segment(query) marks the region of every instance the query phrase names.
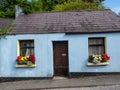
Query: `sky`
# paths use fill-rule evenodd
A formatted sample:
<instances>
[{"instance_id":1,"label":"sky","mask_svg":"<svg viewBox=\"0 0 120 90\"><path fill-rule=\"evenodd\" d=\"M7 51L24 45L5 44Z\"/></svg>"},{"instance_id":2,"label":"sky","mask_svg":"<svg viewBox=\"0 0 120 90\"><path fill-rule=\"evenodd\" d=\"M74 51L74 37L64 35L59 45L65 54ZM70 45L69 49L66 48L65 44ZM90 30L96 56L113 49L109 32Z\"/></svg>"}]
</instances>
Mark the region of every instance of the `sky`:
<instances>
[{"instance_id":1,"label":"sky","mask_svg":"<svg viewBox=\"0 0 120 90\"><path fill-rule=\"evenodd\" d=\"M117 13L120 12L120 0L106 0L102 3L104 3L105 7L107 7L107 8L112 10L113 11Z\"/></svg>"}]
</instances>

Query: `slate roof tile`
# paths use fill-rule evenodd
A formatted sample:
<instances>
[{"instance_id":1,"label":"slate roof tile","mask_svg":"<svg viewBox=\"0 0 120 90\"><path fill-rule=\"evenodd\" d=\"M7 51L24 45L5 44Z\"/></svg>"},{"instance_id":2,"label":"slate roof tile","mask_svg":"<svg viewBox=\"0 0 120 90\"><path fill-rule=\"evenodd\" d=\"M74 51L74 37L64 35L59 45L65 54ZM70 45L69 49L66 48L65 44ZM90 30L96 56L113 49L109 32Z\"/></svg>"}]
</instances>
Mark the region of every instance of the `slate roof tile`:
<instances>
[{"instance_id":1,"label":"slate roof tile","mask_svg":"<svg viewBox=\"0 0 120 90\"><path fill-rule=\"evenodd\" d=\"M2 28L13 21L13 19L9 18L0 18L0 28Z\"/></svg>"},{"instance_id":2,"label":"slate roof tile","mask_svg":"<svg viewBox=\"0 0 120 90\"><path fill-rule=\"evenodd\" d=\"M86 33L103 32L116 32L120 31L120 17L118 16L110 10L106 9L108 10L100 10L82 11L76 11L58 12L51 12L39 13L35 13L27 15L20 16L15 19L14 23L14 27L12 27L12 31L11 34L27 34L44 33L59 33L63 32L68 33Z\"/></svg>"}]
</instances>

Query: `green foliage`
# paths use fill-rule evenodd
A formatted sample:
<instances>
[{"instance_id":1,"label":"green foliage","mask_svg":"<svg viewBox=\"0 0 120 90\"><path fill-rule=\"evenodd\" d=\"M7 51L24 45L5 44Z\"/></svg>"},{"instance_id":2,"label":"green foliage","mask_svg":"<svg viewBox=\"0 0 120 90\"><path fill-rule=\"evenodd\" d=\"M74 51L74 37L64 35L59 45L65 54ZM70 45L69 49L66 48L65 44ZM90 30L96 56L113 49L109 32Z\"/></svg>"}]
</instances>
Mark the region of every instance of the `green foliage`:
<instances>
[{"instance_id":1,"label":"green foliage","mask_svg":"<svg viewBox=\"0 0 120 90\"><path fill-rule=\"evenodd\" d=\"M62 4L66 2L72 1L74 0L52 0L49 2L49 6L48 7L51 12L54 8L54 6L56 6L58 4Z\"/></svg>"},{"instance_id":2,"label":"green foliage","mask_svg":"<svg viewBox=\"0 0 120 90\"><path fill-rule=\"evenodd\" d=\"M14 17L15 8L14 10L13 8L14 8L11 3L7 2L7 0L1 0L0 5L0 17Z\"/></svg>"},{"instance_id":3,"label":"green foliage","mask_svg":"<svg viewBox=\"0 0 120 90\"><path fill-rule=\"evenodd\" d=\"M41 0L32 0L31 3L32 8L33 12L39 12L43 11L42 8L42 4Z\"/></svg>"},{"instance_id":4,"label":"green foliage","mask_svg":"<svg viewBox=\"0 0 120 90\"><path fill-rule=\"evenodd\" d=\"M105 0L31 0L31 2L27 0L0 0L0 17L15 17L15 5L19 5L23 10L24 13L27 14L34 12L52 11L59 11L74 10L81 10L85 9L84 10L96 9L100 8L98 9L103 9L104 7L102 3Z\"/></svg>"},{"instance_id":5,"label":"green foliage","mask_svg":"<svg viewBox=\"0 0 120 90\"><path fill-rule=\"evenodd\" d=\"M13 9L9 9L5 11L0 11L0 17L5 17L3 18L8 17L14 17L15 16L14 12L15 14L15 10Z\"/></svg>"},{"instance_id":6,"label":"green foliage","mask_svg":"<svg viewBox=\"0 0 120 90\"><path fill-rule=\"evenodd\" d=\"M45 11L51 11L52 7L52 2L51 2L48 0L41 0L42 6L42 10Z\"/></svg>"},{"instance_id":7,"label":"green foliage","mask_svg":"<svg viewBox=\"0 0 120 90\"><path fill-rule=\"evenodd\" d=\"M2 28L0 30L0 39L5 37L8 32L10 32L9 28L14 24L10 23L8 24Z\"/></svg>"},{"instance_id":8,"label":"green foliage","mask_svg":"<svg viewBox=\"0 0 120 90\"><path fill-rule=\"evenodd\" d=\"M73 10L87 10L94 9L98 9L98 5L95 3L85 2L81 0L77 0L73 1L65 2L66 3L56 5L54 8L55 11L60 11ZM103 6L102 9L104 8Z\"/></svg>"},{"instance_id":9,"label":"green foliage","mask_svg":"<svg viewBox=\"0 0 120 90\"><path fill-rule=\"evenodd\" d=\"M32 13L33 11L31 3L26 0L18 0L17 4L21 7L22 7L23 11L25 14Z\"/></svg>"},{"instance_id":10,"label":"green foliage","mask_svg":"<svg viewBox=\"0 0 120 90\"><path fill-rule=\"evenodd\" d=\"M21 6L25 14L32 13L33 12L31 2L29 2L26 0L2 0L0 3L1 4L0 7L0 17L15 17L15 5L17 5Z\"/></svg>"}]
</instances>

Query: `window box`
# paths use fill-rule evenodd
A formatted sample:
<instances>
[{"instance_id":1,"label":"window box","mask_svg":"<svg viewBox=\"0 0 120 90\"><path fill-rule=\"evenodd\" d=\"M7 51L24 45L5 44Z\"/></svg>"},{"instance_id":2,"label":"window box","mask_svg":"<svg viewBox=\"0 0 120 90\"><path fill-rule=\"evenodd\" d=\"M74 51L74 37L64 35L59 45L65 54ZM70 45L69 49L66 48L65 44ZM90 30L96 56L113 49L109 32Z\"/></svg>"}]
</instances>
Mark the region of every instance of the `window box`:
<instances>
[{"instance_id":1,"label":"window box","mask_svg":"<svg viewBox=\"0 0 120 90\"><path fill-rule=\"evenodd\" d=\"M89 63L88 61L87 66L103 66L111 64L109 63L111 62L104 62L95 64L93 63Z\"/></svg>"},{"instance_id":2,"label":"window box","mask_svg":"<svg viewBox=\"0 0 120 90\"><path fill-rule=\"evenodd\" d=\"M17 68L27 68L25 67L29 68L30 66L30 68L34 67L32 68L36 67L36 64L31 64L33 65L28 66L30 65L16 65Z\"/></svg>"},{"instance_id":3,"label":"window box","mask_svg":"<svg viewBox=\"0 0 120 90\"><path fill-rule=\"evenodd\" d=\"M98 66L102 65L100 66L104 65L108 65L109 63L110 58L106 53L102 55L90 55L88 60L88 64L86 65L91 66Z\"/></svg>"},{"instance_id":4,"label":"window box","mask_svg":"<svg viewBox=\"0 0 120 90\"><path fill-rule=\"evenodd\" d=\"M16 60L17 61L17 65L24 65L31 66L35 64L35 58L34 54L27 57L28 56L18 56Z\"/></svg>"}]
</instances>

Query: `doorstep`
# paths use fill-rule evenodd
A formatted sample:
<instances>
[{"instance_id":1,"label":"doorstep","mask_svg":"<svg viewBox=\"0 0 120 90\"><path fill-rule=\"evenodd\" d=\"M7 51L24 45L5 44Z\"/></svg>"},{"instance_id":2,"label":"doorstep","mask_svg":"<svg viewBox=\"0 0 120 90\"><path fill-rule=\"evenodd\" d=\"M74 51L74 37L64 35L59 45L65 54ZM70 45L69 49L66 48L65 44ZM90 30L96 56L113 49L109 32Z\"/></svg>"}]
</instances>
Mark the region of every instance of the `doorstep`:
<instances>
[{"instance_id":1,"label":"doorstep","mask_svg":"<svg viewBox=\"0 0 120 90\"><path fill-rule=\"evenodd\" d=\"M68 77L60 76L54 76L53 79L55 80L57 80L60 79L58 80L63 79L68 79Z\"/></svg>"}]
</instances>

